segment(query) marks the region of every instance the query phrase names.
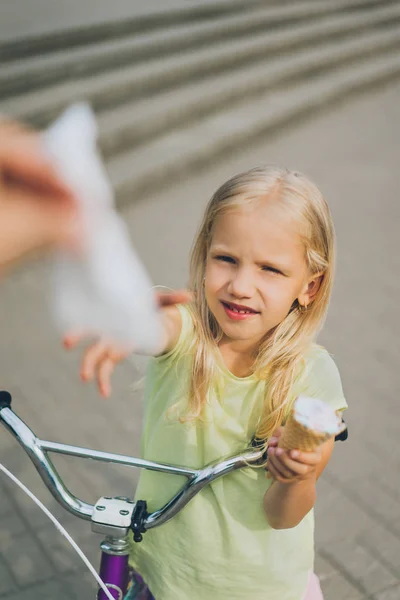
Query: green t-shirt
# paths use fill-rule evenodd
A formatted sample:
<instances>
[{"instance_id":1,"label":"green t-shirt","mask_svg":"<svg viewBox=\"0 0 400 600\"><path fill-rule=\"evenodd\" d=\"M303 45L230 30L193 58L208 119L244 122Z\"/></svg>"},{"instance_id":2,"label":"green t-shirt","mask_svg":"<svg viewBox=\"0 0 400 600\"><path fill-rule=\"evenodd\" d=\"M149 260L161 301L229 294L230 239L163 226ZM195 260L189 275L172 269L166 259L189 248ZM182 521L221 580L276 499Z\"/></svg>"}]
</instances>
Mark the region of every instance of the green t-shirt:
<instances>
[{"instance_id":1,"label":"green t-shirt","mask_svg":"<svg viewBox=\"0 0 400 600\"><path fill-rule=\"evenodd\" d=\"M130 563L143 576L156 600L244 600L250 597L254 600L301 600L306 589L309 570L313 570L314 552L314 516L312 510L294 529L274 530L268 525L263 508L263 497L271 483L261 468L247 468L229 474L208 485L176 516L168 522L145 533L142 542L131 545ZM192 358L187 349L194 332L190 312L181 305L182 330L176 347L166 355L150 360L145 387L145 410L142 454L145 459L194 468L200 468L211 462L244 450L249 446L265 394L265 383L253 375L243 378L235 377L220 360L218 379L210 386L207 404L201 421L180 423L171 407L186 405ZM293 390L293 398L302 393L322 399L338 411L346 408L340 377L335 364L325 349L314 345L306 358L306 365ZM161 508L180 488L186 479L180 476L142 470L135 498L147 501L149 512Z\"/></svg>"}]
</instances>

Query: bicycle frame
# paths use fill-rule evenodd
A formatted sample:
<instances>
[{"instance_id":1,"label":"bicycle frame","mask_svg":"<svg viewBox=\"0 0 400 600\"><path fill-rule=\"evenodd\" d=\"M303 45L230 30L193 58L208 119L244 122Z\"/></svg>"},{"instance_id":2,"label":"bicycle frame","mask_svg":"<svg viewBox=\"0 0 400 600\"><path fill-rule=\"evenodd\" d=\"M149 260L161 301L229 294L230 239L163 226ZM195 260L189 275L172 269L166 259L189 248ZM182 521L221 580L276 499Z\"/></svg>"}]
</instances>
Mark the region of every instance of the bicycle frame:
<instances>
[{"instance_id":1,"label":"bicycle frame","mask_svg":"<svg viewBox=\"0 0 400 600\"><path fill-rule=\"evenodd\" d=\"M14 436L29 456L43 481L53 496L64 508L77 517L92 522L92 530L106 536L100 545L101 550L100 575L115 600L122 600L127 592L128 580L129 530L133 529L135 541L140 541L143 533L170 520L204 487L218 478L238 469L258 465L263 459L263 449L250 448L242 454L229 457L198 470L145 460L128 456L42 440L37 437L34 433L11 409L11 395L7 392L0 392L0 420L9 432ZM157 511L147 514L145 501L134 501L125 497L101 497L95 505L88 504L74 496L65 486L48 455L50 452L105 462L130 466L167 473L185 476L187 480L175 496ZM100 589L97 596L98 600L107 600L106 594Z\"/></svg>"}]
</instances>

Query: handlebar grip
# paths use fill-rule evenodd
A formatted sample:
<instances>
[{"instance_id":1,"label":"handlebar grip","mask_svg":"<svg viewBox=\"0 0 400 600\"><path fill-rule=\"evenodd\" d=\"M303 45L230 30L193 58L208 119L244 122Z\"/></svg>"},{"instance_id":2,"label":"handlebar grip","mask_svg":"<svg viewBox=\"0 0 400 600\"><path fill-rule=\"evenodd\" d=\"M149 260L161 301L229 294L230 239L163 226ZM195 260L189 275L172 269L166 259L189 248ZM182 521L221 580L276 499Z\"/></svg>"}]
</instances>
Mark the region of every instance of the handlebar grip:
<instances>
[{"instance_id":1,"label":"handlebar grip","mask_svg":"<svg viewBox=\"0 0 400 600\"><path fill-rule=\"evenodd\" d=\"M0 391L0 410L4 408L11 408L11 404L12 398L10 393L6 391Z\"/></svg>"},{"instance_id":2,"label":"handlebar grip","mask_svg":"<svg viewBox=\"0 0 400 600\"><path fill-rule=\"evenodd\" d=\"M346 441L348 438L348 429L346 425L346 428L340 433L335 437L335 441ZM344 421L343 419L343 423L345 423Z\"/></svg>"}]
</instances>

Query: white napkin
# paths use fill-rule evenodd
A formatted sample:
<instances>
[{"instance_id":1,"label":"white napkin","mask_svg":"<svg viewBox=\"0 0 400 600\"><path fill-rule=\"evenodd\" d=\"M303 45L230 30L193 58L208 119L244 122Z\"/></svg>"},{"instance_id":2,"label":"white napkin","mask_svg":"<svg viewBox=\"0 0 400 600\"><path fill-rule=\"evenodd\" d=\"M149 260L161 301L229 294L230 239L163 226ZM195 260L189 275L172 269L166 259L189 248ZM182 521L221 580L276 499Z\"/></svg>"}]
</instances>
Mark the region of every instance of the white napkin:
<instances>
[{"instance_id":1,"label":"white napkin","mask_svg":"<svg viewBox=\"0 0 400 600\"><path fill-rule=\"evenodd\" d=\"M131 245L126 226L115 210L113 192L96 146L97 128L95 116L87 104L77 104L70 107L43 135L46 147L59 174L75 194L79 201L84 233L84 249L80 254L66 251L59 252L54 259L54 312L57 324L63 333L73 331L91 334L131 347L138 353L153 354L159 352L162 339L161 318L157 308L151 282L140 260Z\"/></svg>"}]
</instances>

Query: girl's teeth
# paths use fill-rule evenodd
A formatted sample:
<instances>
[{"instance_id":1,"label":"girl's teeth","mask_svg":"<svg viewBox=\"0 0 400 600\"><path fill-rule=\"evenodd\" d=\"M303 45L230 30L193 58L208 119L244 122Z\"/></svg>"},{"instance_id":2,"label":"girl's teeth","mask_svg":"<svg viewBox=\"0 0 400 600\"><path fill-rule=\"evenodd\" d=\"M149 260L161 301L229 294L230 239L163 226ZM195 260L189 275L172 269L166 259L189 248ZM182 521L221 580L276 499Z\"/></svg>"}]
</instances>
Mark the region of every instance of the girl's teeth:
<instances>
[{"instance_id":1,"label":"girl's teeth","mask_svg":"<svg viewBox=\"0 0 400 600\"><path fill-rule=\"evenodd\" d=\"M250 311L243 310L239 310L233 307L231 307L231 311L232 309L234 313L235 312L241 314L250 314Z\"/></svg>"}]
</instances>

